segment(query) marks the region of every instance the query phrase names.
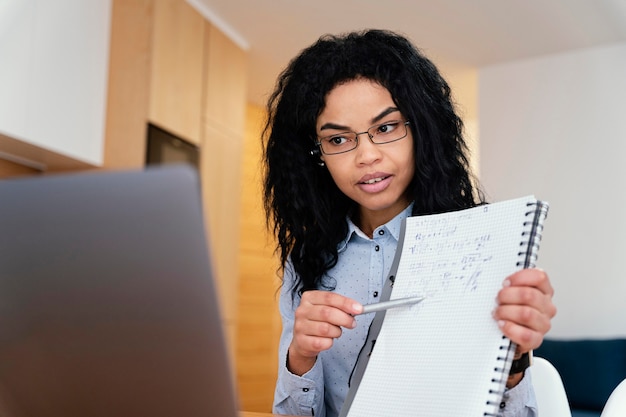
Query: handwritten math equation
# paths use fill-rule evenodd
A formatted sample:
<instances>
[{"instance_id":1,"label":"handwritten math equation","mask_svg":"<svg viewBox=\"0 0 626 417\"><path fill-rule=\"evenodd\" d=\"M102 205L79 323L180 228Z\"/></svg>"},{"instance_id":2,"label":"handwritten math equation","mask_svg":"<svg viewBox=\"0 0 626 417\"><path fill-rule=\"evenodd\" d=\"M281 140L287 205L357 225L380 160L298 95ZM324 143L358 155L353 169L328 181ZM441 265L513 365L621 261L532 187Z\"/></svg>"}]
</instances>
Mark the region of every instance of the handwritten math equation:
<instances>
[{"instance_id":1,"label":"handwritten math equation","mask_svg":"<svg viewBox=\"0 0 626 417\"><path fill-rule=\"evenodd\" d=\"M481 275L494 259L491 249L494 231L484 230L472 230L472 215L466 213L454 219L442 218L413 218L411 223L407 225L402 258L399 266L403 275L402 281L406 287L404 292L423 295L430 298L442 292L453 293L460 295L475 291L479 288Z\"/></svg>"}]
</instances>

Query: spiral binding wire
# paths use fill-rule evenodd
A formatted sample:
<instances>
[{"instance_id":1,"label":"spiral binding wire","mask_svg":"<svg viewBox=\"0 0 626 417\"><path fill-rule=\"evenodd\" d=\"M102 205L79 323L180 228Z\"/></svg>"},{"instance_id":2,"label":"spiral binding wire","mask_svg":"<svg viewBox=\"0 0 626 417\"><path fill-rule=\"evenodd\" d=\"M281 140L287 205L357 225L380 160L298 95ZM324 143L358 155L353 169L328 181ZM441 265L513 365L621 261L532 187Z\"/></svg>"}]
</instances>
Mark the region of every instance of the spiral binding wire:
<instances>
[{"instance_id":1,"label":"spiral binding wire","mask_svg":"<svg viewBox=\"0 0 626 417\"><path fill-rule=\"evenodd\" d=\"M486 404L490 410L484 412L483 416L497 416L496 412L499 408L505 389L508 373L510 369L516 347L504 334L502 337L502 344L499 349L504 353L496 358L501 363L493 369L496 376L490 381L495 385L489 391L489 398L486 402Z\"/></svg>"},{"instance_id":2,"label":"spiral binding wire","mask_svg":"<svg viewBox=\"0 0 626 417\"><path fill-rule=\"evenodd\" d=\"M531 268L536 266L537 257L543 230L543 222L547 216L549 206L547 202L537 200L536 202L531 202L527 203L528 207L536 206L533 210L526 212L526 217L533 215L532 216L532 221L523 222L526 229L522 233L522 240L520 244L521 249L517 256L523 257L523 260L517 263L517 267Z\"/></svg>"},{"instance_id":3,"label":"spiral binding wire","mask_svg":"<svg viewBox=\"0 0 626 417\"><path fill-rule=\"evenodd\" d=\"M515 264L519 268L532 268L536 266L537 257L543 230L543 223L549 210L549 206L547 202L536 200L537 201L527 203L527 207L535 207L525 213L526 218L532 215L531 220L523 222L524 229L521 236L520 249L518 256L522 259ZM510 369L517 346L504 336L502 336L503 345L500 346L500 350L505 350L504 354L496 358L501 361L501 365L493 369L498 377L491 380L495 387L489 390L490 399L486 403L490 411L484 412L483 416L490 416L495 417L499 415L498 412L505 389L507 377Z\"/></svg>"}]
</instances>

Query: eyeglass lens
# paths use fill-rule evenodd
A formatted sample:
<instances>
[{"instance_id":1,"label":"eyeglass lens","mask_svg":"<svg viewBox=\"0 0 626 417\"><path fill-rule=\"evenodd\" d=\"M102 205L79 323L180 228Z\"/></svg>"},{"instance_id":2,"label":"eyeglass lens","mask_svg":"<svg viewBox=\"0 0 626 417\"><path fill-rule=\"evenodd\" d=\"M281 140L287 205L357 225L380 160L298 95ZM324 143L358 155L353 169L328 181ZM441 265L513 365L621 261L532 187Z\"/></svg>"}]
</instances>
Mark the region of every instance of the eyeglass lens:
<instances>
[{"instance_id":1,"label":"eyeglass lens","mask_svg":"<svg viewBox=\"0 0 626 417\"><path fill-rule=\"evenodd\" d=\"M389 143L404 138L407 134L406 126L409 122L399 121L390 121L370 127L366 132L357 133L355 132L345 132L321 138L318 142L323 153L329 155L347 152L355 149L358 145L358 136L367 134L372 143L379 144Z\"/></svg>"}]
</instances>

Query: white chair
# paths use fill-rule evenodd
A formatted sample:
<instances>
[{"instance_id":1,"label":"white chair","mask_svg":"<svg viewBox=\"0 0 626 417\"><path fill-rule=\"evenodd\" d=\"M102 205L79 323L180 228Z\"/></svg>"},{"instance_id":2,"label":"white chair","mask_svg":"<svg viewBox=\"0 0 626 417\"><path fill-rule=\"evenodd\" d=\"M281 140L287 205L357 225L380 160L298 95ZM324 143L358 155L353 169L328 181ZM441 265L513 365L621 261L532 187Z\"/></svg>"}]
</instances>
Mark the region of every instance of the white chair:
<instances>
[{"instance_id":1,"label":"white chair","mask_svg":"<svg viewBox=\"0 0 626 417\"><path fill-rule=\"evenodd\" d=\"M538 357L534 357L532 366L528 370L530 371L538 407L538 413L539 417L571 417L571 412L567 397L561 377L557 370L548 360Z\"/></svg>"},{"instance_id":2,"label":"white chair","mask_svg":"<svg viewBox=\"0 0 626 417\"><path fill-rule=\"evenodd\" d=\"M605 405L602 412L601 417L622 417L626 416L626 379L624 379L612 392Z\"/></svg>"}]
</instances>

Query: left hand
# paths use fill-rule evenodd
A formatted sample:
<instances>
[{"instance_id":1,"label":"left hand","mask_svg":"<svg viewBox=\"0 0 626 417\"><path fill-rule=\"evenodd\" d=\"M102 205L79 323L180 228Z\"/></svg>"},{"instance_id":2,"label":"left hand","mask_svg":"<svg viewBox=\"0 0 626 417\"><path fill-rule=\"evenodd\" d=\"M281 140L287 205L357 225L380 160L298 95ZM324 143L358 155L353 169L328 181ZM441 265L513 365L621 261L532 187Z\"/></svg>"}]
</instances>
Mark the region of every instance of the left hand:
<instances>
[{"instance_id":1,"label":"left hand","mask_svg":"<svg viewBox=\"0 0 626 417\"><path fill-rule=\"evenodd\" d=\"M494 311L494 316L504 335L517 345L516 357L540 346L545 335L551 327L551 319L556 315L556 308L552 301L554 291L546 273L539 269L524 269L513 274L506 279L497 297L498 305Z\"/></svg>"}]
</instances>

